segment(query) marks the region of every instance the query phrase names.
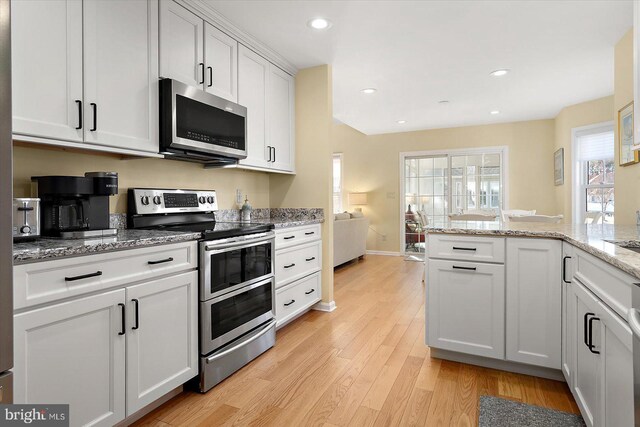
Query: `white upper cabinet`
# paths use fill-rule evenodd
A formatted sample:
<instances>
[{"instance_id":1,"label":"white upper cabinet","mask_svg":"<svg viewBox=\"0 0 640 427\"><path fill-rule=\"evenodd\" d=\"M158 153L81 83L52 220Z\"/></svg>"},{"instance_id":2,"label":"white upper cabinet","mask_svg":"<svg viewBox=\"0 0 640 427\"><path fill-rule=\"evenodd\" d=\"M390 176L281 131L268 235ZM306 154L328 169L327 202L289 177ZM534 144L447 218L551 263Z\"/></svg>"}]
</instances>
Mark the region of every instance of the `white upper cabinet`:
<instances>
[{"instance_id":1,"label":"white upper cabinet","mask_svg":"<svg viewBox=\"0 0 640 427\"><path fill-rule=\"evenodd\" d=\"M561 273L562 243L557 240L522 238L508 238L506 248L506 359L513 361L556 369L561 369Z\"/></svg>"},{"instance_id":2,"label":"white upper cabinet","mask_svg":"<svg viewBox=\"0 0 640 427\"><path fill-rule=\"evenodd\" d=\"M204 36L204 20L171 0L160 0L160 78L171 78L192 86L202 86L204 82L204 62L203 58L204 52L203 48Z\"/></svg>"},{"instance_id":3,"label":"white upper cabinet","mask_svg":"<svg viewBox=\"0 0 640 427\"><path fill-rule=\"evenodd\" d=\"M233 102L237 102L237 84L238 42L226 34L206 22L204 25L204 51L205 73L205 91Z\"/></svg>"},{"instance_id":4,"label":"white upper cabinet","mask_svg":"<svg viewBox=\"0 0 640 427\"><path fill-rule=\"evenodd\" d=\"M238 103L247 107L247 135L248 157L238 163L243 166L278 172L295 172L295 154L294 121L295 95L295 82L294 78L245 46L239 45L238 75Z\"/></svg>"},{"instance_id":5,"label":"white upper cabinet","mask_svg":"<svg viewBox=\"0 0 640 427\"><path fill-rule=\"evenodd\" d=\"M157 107L157 42L158 38L157 21L157 2L148 0L139 1L113 0L108 2L84 1L84 95L85 140L90 143L151 152L158 152L157 132L158 123L155 119Z\"/></svg>"},{"instance_id":6,"label":"white upper cabinet","mask_svg":"<svg viewBox=\"0 0 640 427\"><path fill-rule=\"evenodd\" d=\"M62 0L13 1L11 6L12 22L12 67L13 133L22 135L81 142L83 138L82 119L83 86L82 75L82 2Z\"/></svg>"},{"instance_id":7,"label":"white upper cabinet","mask_svg":"<svg viewBox=\"0 0 640 427\"><path fill-rule=\"evenodd\" d=\"M239 54L238 103L247 108L247 145L248 157L240 161L241 165L264 168L270 167L273 149L268 143L267 114L267 105L269 70L269 61L244 46L239 45Z\"/></svg>"},{"instance_id":8,"label":"white upper cabinet","mask_svg":"<svg viewBox=\"0 0 640 427\"><path fill-rule=\"evenodd\" d=\"M158 2L151 0L132 1L122 0L107 1L48 0L12 2L13 129L15 134L36 138L92 144L135 153L157 153L157 78Z\"/></svg>"},{"instance_id":9,"label":"white upper cabinet","mask_svg":"<svg viewBox=\"0 0 640 427\"><path fill-rule=\"evenodd\" d=\"M271 159L271 168L287 171L293 171L295 151L294 136L294 109L295 101L294 97L295 85L294 78L290 75L274 65L270 63L269 72L268 113L268 119L269 145L273 147L273 155Z\"/></svg>"}]
</instances>

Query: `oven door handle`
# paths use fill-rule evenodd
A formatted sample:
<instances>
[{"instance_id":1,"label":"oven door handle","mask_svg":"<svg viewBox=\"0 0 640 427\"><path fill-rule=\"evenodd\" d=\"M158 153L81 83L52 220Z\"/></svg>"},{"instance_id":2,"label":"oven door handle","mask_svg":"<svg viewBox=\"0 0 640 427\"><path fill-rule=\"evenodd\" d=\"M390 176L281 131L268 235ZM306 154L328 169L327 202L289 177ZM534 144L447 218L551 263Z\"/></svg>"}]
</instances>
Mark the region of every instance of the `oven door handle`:
<instances>
[{"instance_id":1,"label":"oven door handle","mask_svg":"<svg viewBox=\"0 0 640 427\"><path fill-rule=\"evenodd\" d=\"M639 310L634 308L630 308L628 312L628 317L629 325L634 334L637 338L640 338L640 312Z\"/></svg>"},{"instance_id":2,"label":"oven door handle","mask_svg":"<svg viewBox=\"0 0 640 427\"><path fill-rule=\"evenodd\" d=\"M265 279L266 280L261 280L250 285L244 286L231 292L223 294L219 296L208 301L213 304L246 292L271 283L274 279L272 274Z\"/></svg>"},{"instance_id":3,"label":"oven door handle","mask_svg":"<svg viewBox=\"0 0 640 427\"><path fill-rule=\"evenodd\" d=\"M236 345L230 348L214 354L206 358L206 363L208 364L213 362L218 359L223 357L237 350L243 346L248 344L258 339L267 333L276 326L276 321L274 319L258 330L252 335L243 340Z\"/></svg>"},{"instance_id":4,"label":"oven door handle","mask_svg":"<svg viewBox=\"0 0 640 427\"><path fill-rule=\"evenodd\" d=\"M239 240L235 241L231 241L227 243L222 243L206 245L206 243L204 247L205 251L215 251L224 250L236 247L243 246L254 246L258 244L269 243L273 241L274 237L274 233L264 233L254 239Z\"/></svg>"}]
</instances>

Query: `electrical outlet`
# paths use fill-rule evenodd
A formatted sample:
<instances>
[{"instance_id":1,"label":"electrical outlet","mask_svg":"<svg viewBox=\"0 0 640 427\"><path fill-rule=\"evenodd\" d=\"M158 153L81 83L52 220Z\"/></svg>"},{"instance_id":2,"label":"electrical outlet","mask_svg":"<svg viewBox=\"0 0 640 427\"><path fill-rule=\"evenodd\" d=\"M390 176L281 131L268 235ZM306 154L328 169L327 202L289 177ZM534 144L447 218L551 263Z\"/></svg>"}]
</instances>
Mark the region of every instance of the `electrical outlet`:
<instances>
[{"instance_id":1,"label":"electrical outlet","mask_svg":"<svg viewBox=\"0 0 640 427\"><path fill-rule=\"evenodd\" d=\"M242 193L241 189L237 189L236 192L236 204L240 205L243 202Z\"/></svg>"}]
</instances>

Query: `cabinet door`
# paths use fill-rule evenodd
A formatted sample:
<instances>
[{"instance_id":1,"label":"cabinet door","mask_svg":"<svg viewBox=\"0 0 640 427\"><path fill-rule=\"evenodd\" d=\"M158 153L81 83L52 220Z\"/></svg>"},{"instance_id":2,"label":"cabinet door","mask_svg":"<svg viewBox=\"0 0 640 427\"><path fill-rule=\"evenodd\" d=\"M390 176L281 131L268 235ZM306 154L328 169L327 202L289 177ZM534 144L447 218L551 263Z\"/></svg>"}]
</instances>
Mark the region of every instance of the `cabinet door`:
<instances>
[{"instance_id":1,"label":"cabinet door","mask_svg":"<svg viewBox=\"0 0 640 427\"><path fill-rule=\"evenodd\" d=\"M174 79L186 84L203 88L204 78L203 42L204 38L204 21L172 0L160 0L160 58L160 77Z\"/></svg>"},{"instance_id":2,"label":"cabinet door","mask_svg":"<svg viewBox=\"0 0 640 427\"><path fill-rule=\"evenodd\" d=\"M238 42L229 36L208 23L204 23L204 57L205 67L205 90L210 93L237 103L237 82Z\"/></svg>"},{"instance_id":3,"label":"cabinet door","mask_svg":"<svg viewBox=\"0 0 640 427\"><path fill-rule=\"evenodd\" d=\"M127 335L127 414L130 415L198 374L197 271L190 272L148 282L127 288L128 320Z\"/></svg>"},{"instance_id":4,"label":"cabinet door","mask_svg":"<svg viewBox=\"0 0 640 427\"><path fill-rule=\"evenodd\" d=\"M555 240L508 238L507 243L506 276L506 356L507 360L556 369L561 369L561 282L562 242Z\"/></svg>"},{"instance_id":5,"label":"cabinet door","mask_svg":"<svg viewBox=\"0 0 640 427\"><path fill-rule=\"evenodd\" d=\"M13 133L18 134L72 141L82 141L83 135L81 119L83 94L82 69L82 2L70 0L37 0L32 1L13 1L11 5L12 49Z\"/></svg>"},{"instance_id":6,"label":"cabinet door","mask_svg":"<svg viewBox=\"0 0 640 427\"><path fill-rule=\"evenodd\" d=\"M587 345L589 334L589 320L597 315L598 303L594 296L579 282L574 280L572 287L572 293L574 312L574 316L576 323L576 353L574 375L574 396L587 426L601 425L601 408L602 404L601 393L601 379L602 367L601 355L591 351ZM591 324L593 331L591 335L593 343L599 343L601 334L600 330L601 322L593 320ZM593 351L600 351L599 347Z\"/></svg>"},{"instance_id":7,"label":"cabinet door","mask_svg":"<svg viewBox=\"0 0 640 427\"><path fill-rule=\"evenodd\" d=\"M265 59L244 46L240 44L238 52L239 57L238 66L238 103L246 107L248 111L247 120L247 145L248 157L238 162L242 165L256 167L270 167L271 149L268 140L267 117L267 94L269 71L269 62Z\"/></svg>"},{"instance_id":8,"label":"cabinet door","mask_svg":"<svg viewBox=\"0 0 640 427\"><path fill-rule=\"evenodd\" d=\"M157 2L150 0L135 1L115 0L107 2L91 1L84 2L84 24L85 142L148 152L158 152L158 145L156 134L158 126L157 117Z\"/></svg>"},{"instance_id":9,"label":"cabinet door","mask_svg":"<svg viewBox=\"0 0 640 427\"><path fill-rule=\"evenodd\" d=\"M561 360L562 371L566 381L571 389L573 386L573 377L576 341L576 317L571 313L575 313L575 301L571 296L572 292L573 264L573 247L567 243L563 243L562 302L561 324L562 326L562 342L561 349L562 353Z\"/></svg>"},{"instance_id":10,"label":"cabinet door","mask_svg":"<svg viewBox=\"0 0 640 427\"><path fill-rule=\"evenodd\" d=\"M14 332L15 336L14 403L58 403L70 405L70 418L72 425L98 425L111 426L125 418L125 336L121 336L125 293L123 289L16 314L14 318Z\"/></svg>"},{"instance_id":11,"label":"cabinet door","mask_svg":"<svg viewBox=\"0 0 640 427\"><path fill-rule=\"evenodd\" d=\"M294 78L290 75L272 64L268 64L270 72L269 77L268 108L267 117L268 115L269 144L274 148L271 167L274 169L293 172L295 160L294 153L295 144L294 131L294 106L295 98L294 93L295 89Z\"/></svg>"},{"instance_id":12,"label":"cabinet door","mask_svg":"<svg viewBox=\"0 0 640 427\"><path fill-rule=\"evenodd\" d=\"M505 274L503 265L487 264L428 259L427 271L428 325L427 344L432 347L499 359L504 359L504 340Z\"/></svg>"},{"instance_id":13,"label":"cabinet door","mask_svg":"<svg viewBox=\"0 0 640 427\"><path fill-rule=\"evenodd\" d=\"M600 309L598 315L602 324L601 350L603 364L602 371L603 375L602 379L603 387L601 394L604 405L602 426L634 426L634 399L632 333L627 323L600 301Z\"/></svg>"}]
</instances>

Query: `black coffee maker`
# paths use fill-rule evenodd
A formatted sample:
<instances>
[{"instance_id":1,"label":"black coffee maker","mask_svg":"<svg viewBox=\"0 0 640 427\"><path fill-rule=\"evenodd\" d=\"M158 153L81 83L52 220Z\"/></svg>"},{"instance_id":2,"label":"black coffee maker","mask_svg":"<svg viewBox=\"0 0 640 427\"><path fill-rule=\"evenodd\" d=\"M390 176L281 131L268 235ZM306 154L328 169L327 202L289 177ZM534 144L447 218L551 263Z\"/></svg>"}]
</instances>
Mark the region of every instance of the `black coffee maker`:
<instances>
[{"instance_id":1,"label":"black coffee maker","mask_svg":"<svg viewBox=\"0 0 640 427\"><path fill-rule=\"evenodd\" d=\"M41 214L41 235L50 237L73 238L86 238L112 236L116 234L118 230L109 228L109 196L117 194L118 190L118 177L116 172L87 172L84 177L70 176L41 176L31 177L32 181L37 187L37 195L41 200L40 210Z\"/></svg>"}]
</instances>

